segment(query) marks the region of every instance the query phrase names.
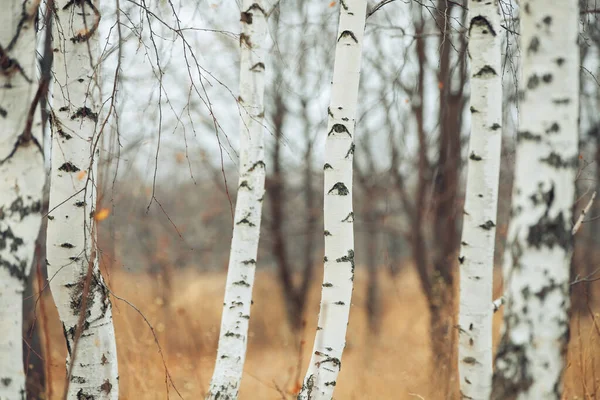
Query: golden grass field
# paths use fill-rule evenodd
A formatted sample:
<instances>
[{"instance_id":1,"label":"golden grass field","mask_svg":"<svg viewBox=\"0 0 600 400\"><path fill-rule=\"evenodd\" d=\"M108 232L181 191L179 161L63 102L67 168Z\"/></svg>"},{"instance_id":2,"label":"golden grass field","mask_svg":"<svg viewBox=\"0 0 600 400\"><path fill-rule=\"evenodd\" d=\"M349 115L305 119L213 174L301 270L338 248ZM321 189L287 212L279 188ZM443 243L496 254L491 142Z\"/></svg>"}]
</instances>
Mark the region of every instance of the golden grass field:
<instances>
[{"instance_id":1,"label":"golden grass field","mask_svg":"<svg viewBox=\"0 0 600 400\"><path fill-rule=\"evenodd\" d=\"M377 336L369 335L365 305L366 275L357 275L346 348L342 361L342 368L335 394L335 399L444 399L449 397L436 391L431 378L436 373L429 368L430 349L428 334L428 311L413 269L405 269L393 279L386 273L380 275L382 310L381 330ZM214 363L225 280L225 273L176 272L172 278L172 301L166 301L159 296L159 278L115 270L105 275L113 292L138 307L153 326L165 357L166 366L182 399L201 399L207 389ZM248 353L240 395L240 399L291 399L302 381L312 347L318 311L319 293L315 284L307 314L307 326L302 337L295 337L286 326L283 302L274 274L261 271L257 274L250 328ZM151 330L140 315L126 303L113 298L113 310L117 337L120 380L120 400L179 399L173 387L169 387L168 396L163 364ZM595 364L599 357L599 331L589 313L573 320L568 365L565 376L565 399L597 399L596 387L600 385L596 378ZM49 322L51 357L45 357L50 364L51 380L50 399L61 399L65 380L64 362L66 351L62 330L51 298L47 294L44 298ZM497 343L501 314L495 316L495 341Z\"/></svg>"}]
</instances>

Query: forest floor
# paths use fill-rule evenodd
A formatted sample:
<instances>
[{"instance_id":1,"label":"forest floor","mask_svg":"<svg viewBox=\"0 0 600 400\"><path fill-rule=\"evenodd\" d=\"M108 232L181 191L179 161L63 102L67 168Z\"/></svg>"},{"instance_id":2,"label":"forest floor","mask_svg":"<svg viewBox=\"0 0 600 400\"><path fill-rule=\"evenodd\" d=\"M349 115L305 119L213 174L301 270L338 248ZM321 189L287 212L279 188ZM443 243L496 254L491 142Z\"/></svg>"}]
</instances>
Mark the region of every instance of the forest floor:
<instances>
[{"instance_id":1,"label":"forest floor","mask_svg":"<svg viewBox=\"0 0 600 400\"><path fill-rule=\"evenodd\" d=\"M359 273L356 279L346 348L335 394L336 399L443 399L448 397L435 392L429 361L431 355L428 332L428 311L415 273L408 267L393 278L383 271L379 276L381 307L379 334L369 332L366 308L366 275ZM201 399L208 388L215 359L225 279L225 273L202 274L189 271L174 272L170 278L171 291L170 298L165 298L164 277L130 273L118 269L104 275L113 292L137 307L153 327L164 356L164 361L176 388L183 399ZM257 275L250 327L248 353L240 395L241 400L292 399L303 379L313 342L320 294L316 284L311 292L304 334L294 335L287 326L281 291L273 273L260 271ZM117 337L121 400L179 399L178 395L171 385L167 391L165 369L152 331L139 313L126 303L113 297L113 310ZM568 364L565 375L565 399L595 399L598 394L600 372L596 375L595 368L600 358L600 332L590 312L573 319ZM49 296L44 296L44 308L49 321L51 380L51 399L62 399L65 377L64 361L66 353L63 334L53 302ZM501 314L495 316L495 344L498 338Z\"/></svg>"}]
</instances>

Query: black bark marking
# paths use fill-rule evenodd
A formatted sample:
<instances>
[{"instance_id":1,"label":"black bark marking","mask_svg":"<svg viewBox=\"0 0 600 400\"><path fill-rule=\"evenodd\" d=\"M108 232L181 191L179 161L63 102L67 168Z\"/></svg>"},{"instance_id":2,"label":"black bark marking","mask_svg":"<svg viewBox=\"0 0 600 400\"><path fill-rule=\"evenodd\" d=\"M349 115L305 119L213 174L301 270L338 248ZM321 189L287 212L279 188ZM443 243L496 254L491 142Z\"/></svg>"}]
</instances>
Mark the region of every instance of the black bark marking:
<instances>
[{"instance_id":1,"label":"black bark marking","mask_svg":"<svg viewBox=\"0 0 600 400\"><path fill-rule=\"evenodd\" d=\"M550 16L546 16L543 20L543 21L546 25L550 26L552 22L552 17Z\"/></svg>"},{"instance_id":2,"label":"black bark marking","mask_svg":"<svg viewBox=\"0 0 600 400\"><path fill-rule=\"evenodd\" d=\"M490 230L496 226L493 221L489 220L483 224L479 225L479 227L485 230Z\"/></svg>"},{"instance_id":3,"label":"black bark marking","mask_svg":"<svg viewBox=\"0 0 600 400\"><path fill-rule=\"evenodd\" d=\"M342 124L334 124L331 129L328 133L328 136L335 132L336 133L347 133L349 137L353 137L352 136L346 127Z\"/></svg>"},{"instance_id":4,"label":"black bark marking","mask_svg":"<svg viewBox=\"0 0 600 400\"><path fill-rule=\"evenodd\" d=\"M462 264L463 264L465 260L465 256L459 256L458 259L459 263Z\"/></svg>"},{"instance_id":5,"label":"black bark marking","mask_svg":"<svg viewBox=\"0 0 600 400\"><path fill-rule=\"evenodd\" d=\"M75 246L70 243L66 242L60 245L60 247L65 248L74 248Z\"/></svg>"},{"instance_id":6,"label":"black bark marking","mask_svg":"<svg viewBox=\"0 0 600 400\"><path fill-rule=\"evenodd\" d=\"M354 154L355 149L355 145L353 142L350 147L345 156L345 158L349 158L350 156Z\"/></svg>"},{"instance_id":7,"label":"black bark marking","mask_svg":"<svg viewBox=\"0 0 600 400\"><path fill-rule=\"evenodd\" d=\"M77 395L76 400L95 400L94 396L91 394L85 393L82 388L77 392L76 397Z\"/></svg>"},{"instance_id":8,"label":"black bark marking","mask_svg":"<svg viewBox=\"0 0 600 400\"><path fill-rule=\"evenodd\" d=\"M255 225L255 224L251 222L248 218L250 217L250 213L249 212L246 216L236 223L236 225L246 224L251 227L254 227Z\"/></svg>"},{"instance_id":9,"label":"black bark marking","mask_svg":"<svg viewBox=\"0 0 600 400\"><path fill-rule=\"evenodd\" d=\"M64 138L65 140L69 140L73 137L72 136L65 132L61 129L58 129L57 132L61 138Z\"/></svg>"},{"instance_id":10,"label":"black bark marking","mask_svg":"<svg viewBox=\"0 0 600 400\"><path fill-rule=\"evenodd\" d=\"M250 287L250 283L249 285L245 280L242 280L234 282L232 284L237 286Z\"/></svg>"},{"instance_id":11,"label":"black bark marking","mask_svg":"<svg viewBox=\"0 0 600 400\"><path fill-rule=\"evenodd\" d=\"M330 287L333 287L333 284L328 282L325 283L324 284L323 282L322 287L328 287L326 288Z\"/></svg>"},{"instance_id":12,"label":"black bark marking","mask_svg":"<svg viewBox=\"0 0 600 400\"><path fill-rule=\"evenodd\" d=\"M530 246L540 249L544 246L551 249L556 245L566 250L570 249L572 245L572 236L569 228L567 228L565 219L561 211L555 218L548 217L548 211L539 219L537 223L529 228L527 240Z\"/></svg>"},{"instance_id":13,"label":"black bark marking","mask_svg":"<svg viewBox=\"0 0 600 400\"><path fill-rule=\"evenodd\" d=\"M260 62L259 62L255 64L250 68L250 71L258 72L262 72L265 70L265 66L264 63Z\"/></svg>"},{"instance_id":14,"label":"black bark marking","mask_svg":"<svg viewBox=\"0 0 600 400\"><path fill-rule=\"evenodd\" d=\"M333 168L329 163L325 163L324 166L324 170L330 169L334 169Z\"/></svg>"},{"instance_id":15,"label":"black bark marking","mask_svg":"<svg viewBox=\"0 0 600 400\"><path fill-rule=\"evenodd\" d=\"M29 263L25 260L17 259L13 262L3 259L0 255L0 267L6 268L11 276L24 283L27 279L26 271ZM0 250L3 250L9 247L11 253L16 253L21 246L25 244L21 237L16 237L9 226L6 230L0 232Z\"/></svg>"},{"instance_id":16,"label":"black bark marking","mask_svg":"<svg viewBox=\"0 0 600 400\"><path fill-rule=\"evenodd\" d=\"M332 194L332 191L334 195L336 194L341 196L345 196L349 194L349 191L344 183L340 182L337 182L328 192L328 194Z\"/></svg>"},{"instance_id":17,"label":"black bark marking","mask_svg":"<svg viewBox=\"0 0 600 400\"><path fill-rule=\"evenodd\" d=\"M335 305L343 305L341 306L345 305L345 302L341 301L334 302Z\"/></svg>"},{"instance_id":18,"label":"black bark marking","mask_svg":"<svg viewBox=\"0 0 600 400\"><path fill-rule=\"evenodd\" d=\"M7 114L8 114L6 109L5 109L1 107L0 108L0 117L6 118Z\"/></svg>"},{"instance_id":19,"label":"black bark marking","mask_svg":"<svg viewBox=\"0 0 600 400\"><path fill-rule=\"evenodd\" d=\"M82 384L86 383L86 379L84 377L78 376L73 375L71 378L71 382L74 383Z\"/></svg>"},{"instance_id":20,"label":"black bark marking","mask_svg":"<svg viewBox=\"0 0 600 400\"><path fill-rule=\"evenodd\" d=\"M496 33L492 26L489 22L484 16L479 15L474 17L473 17L470 22L469 33L470 35L473 28L474 27L483 28L483 29L482 33L487 34L487 30L488 31L494 36L496 36Z\"/></svg>"},{"instance_id":21,"label":"black bark marking","mask_svg":"<svg viewBox=\"0 0 600 400\"><path fill-rule=\"evenodd\" d=\"M354 250L350 248L347 252L347 255L341 257L336 259L336 262L340 263L344 262L348 262L351 264L351 268L352 276L354 276L355 262L354 254Z\"/></svg>"},{"instance_id":22,"label":"black bark marking","mask_svg":"<svg viewBox=\"0 0 600 400\"><path fill-rule=\"evenodd\" d=\"M100 387L101 391L107 393L105 394L109 394L111 392L113 385L108 381L110 380L105 380L103 384Z\"/></svg>"},{"instance_id":23,"label":"black bark marking","mask_svg":"<svg viewBox=\"0 0 600 400\"><path fill-rule=\"evenodd\" d=\"M239 189L244 188L246 188L251 191L252 189L247 180L244 180L240 183L239 188Z\"/></svg>"},{"instance_id":24,"label":"black bark marking","mask_svg":"<svg viewBox=\"0 0 600 400\"><path fill-rule=\"evenodd\" d=\"M555 133L560 131L560 127L558 123L556 122L554 122L549 128L545 130L545 133L549 134L551 133Z\"/></svg>"},{"instance_id":25,"label":"black bark marking","mask_svg":"<svg viewBox=\"0 0 600 400\"><path fill-rule=\"evenodd\" d=\"M61 165L58 169L60 171L69 172L67 173L73 172L77 172L81 170L76 166L70 162L65 162L65 163Z\"/></svg>"},{"instance_id":26,"label":"black bark marking","mask_svg":"<svg viewBox=\"0 0 600 400\"><path fill-rule=\"evenodd\" d=\"M565 168L576 167L577 163L577 158L567 159L563 159L561 155L555 152L551 152L548 156L549 157L541 158L538 161L548 164L553 167L558 169Z\"/></svg>"},{"instance_id":27,"label":"black bark marking","mask_svg":"<svg viewBox=\"0 0 600 400\"><path fill-rule=\"evenodd\" d=\"M552 74L548 73L542 76L542 79L544 83L551 83L553 79L553 78Z\"/></svg>"},{"instance_id":28,"label":"black bark marking","mask_svg":"<svg viewBox=\"0 0 600 400\"><path fill-rule=\"evenodd\" d=\"M338 42L343 38L348 37L352 39L355 43L358 43L358 41L355 35L352 31L346 30L339 35Z\"/></svg>"},{"instance_id":29,"label":"black bark marking","mask_svg":"<svg viewBox=\"0 0 600 400\"><path fill-rule=\"evenodd\" d=\"M552 102L557 105L565 105L570 104L571 100L570 98L561 98L557 99L553 99Z\"/></svg>"},{"instance_id":30,"label":"black bark marking","mask_svg":"<svg viewBox=\"0 0 600 400\"><path fill-rule=\"evenodd\" d=\"M355 213L351 212L340 222L350 222L350 223L354 222L354 214Z\"/></svg>"},{"instance_id":31,"label":"black bark marking","mask_svg":"<svg viewBox=\"0 0 600 400\"><path fill-rule=\"evenodd\" d=\"M535 89L539 84L539 79L537 75L535 74L533 74L533 75L529 77L527 84L527 88L531 90Z\"/></svg>"},{"instance_id":32,"label":"black bark marking","mask_svg":"<svg viewBox=\"0 0 600 400\"><path fill-rule=\"evenodd\" d=\"M533 134L532 132L528 131L518 131L517 134L517 141L528 140L539 142L541 141L541 135Z\"/></svg>"},{"instance_id":33,"label":"black bark marking","mask_svg":"<svg viewBox=\"0 0 600 400\"><path fill-rule=\"evenodd\" d=\"M499 123L494 123L491 127L492 130L495 131L501 128L501 125L497 124Z\"/></svg>"},{"instance_id":34,"label":"black bark marking","mask_svg":"<svg viewBox=\"0 0 600 400\"><path fill-rule=\"evenodd\" d=\"M35 201L27 205L25 203L22 197L19 197L13 201L8 209L11 216L18 214L21 221L26 217L34 213L40 213L41 209L41 201ZM0 208L0 220L4 219L6 212Z\"/></svg>"},{"instance_id":35,"label":"black bark marking","mask_svg":"<svg viewBox=\"0 0 600 400\"><path fill-rule=\"evenodd\" d=\"M517 345L510 341L508 332L503 335L496 358L496 367L494 370L492 381L493 391L491 399L496 400L516 398L519 393L526 392L533 382L529 369L529 361L526 356L525 346ZM504 367L499 368L500 364Z\"/></svg>"},{"instance_id":36,"label":"black bark marking","mask_svg":"<svg viewBox=\"0 0 600 400\"><path fill-rule=\"evenodd\" d=\"M256 264L256 260L254 259L248 259L250 260L245 260L241 262L244 265L251 265Z\"/></svg>"},{"instance_id":37,"label":"black bark marking","mask_svg":"<svg viewBox=\"0 0 600 400\"><path fill-rule=\"evenodd\" d=\"M333 235L329 232L331 231L326 230L324 232L324 236L331 236Z\"/></svg>"},{"instance_id":38,"label":"black bark marking","mask_svg":"<svg viewBox=\"0 0 600 400\"><path fill-rule=\"evenodd\" d=\"M469 157L471 160L476 161L481 161L482 159L483 158L474 153L476 152L471 152L470 156Z\"/></svg>"},{"instance_id":39,"label":"black bark marking","mask_svg":"<svg viewBox=\"0 0 600 400\"><path fill-rule=\"evenodd\" d=\"M528 52L531 53L535 53L539 50L540 42L539 38L536 36L534 36L531 40L531 41L528 47Z\"/></svg>"},{"instance_id":40,"label":"black bark marking","mask_svg":"<svg viewBox=\"0 0 600 400\"><path fill-rule=\"evenodd\" d=\"M471 113L479 113L479 111L472 106L470 108Z\"/></svg>"},{"instance_id":41,"label":"black bark marking","mask_svg":"<svg viewBox=\"0 0 600 400\"><path fill-rule=\"evenodd\" d=\"M490 66L486 65L480 69L477 73L472 76L476 77L492 77L497 75L496 71Z\"/></svg>"},{"instance_id":42,"label":"black bark marking","mask_svg":"<svg viewBox=\"0 0 600 400\"><path fill-rule=\"evenodd\" d=\"M98 114L94 112L89 108L85 106L84 107L80 107L75 113L71 115L70 119L73 120L77 118L88 118L95 122L97 122L98 118Z\"/></svg>"},{"instance_id":43,"label":"black bark marking","mask_svg":"<svg viewBox=\"0 0 600 400\"><path fill-rule=\"evenodd\" d=\"M462 362L469 365L474 365L478 363L476 359L473 357L467 357L463 358Z\"/></svg>"}]
</instances>

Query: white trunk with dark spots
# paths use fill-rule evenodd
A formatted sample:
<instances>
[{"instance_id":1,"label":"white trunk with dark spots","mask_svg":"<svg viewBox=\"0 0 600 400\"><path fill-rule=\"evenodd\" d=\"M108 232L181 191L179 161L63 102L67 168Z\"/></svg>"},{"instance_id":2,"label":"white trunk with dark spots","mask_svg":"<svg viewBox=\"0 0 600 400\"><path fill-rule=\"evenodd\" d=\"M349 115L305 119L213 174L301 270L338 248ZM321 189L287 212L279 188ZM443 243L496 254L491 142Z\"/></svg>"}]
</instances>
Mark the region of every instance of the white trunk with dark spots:
<instances>
[{"instance_id":1,"label":"white trunk with dark spots","mask_svg":"<svg viewBox=\"0 0 600 400\"><path fill-rule=\"evenodd\" d=\"M36 56L34 18L37 13L38 1L8 1L0 13L0 400L25 400L25 375L23 366L22 335L22 306L24 287L32 265L35 244L42 220L41 211L42 193L45 180L44 163L39 125L26 134L29 111L37 89L36 80Z\"/></svg>"},{"instance_id":2,"label":"white trunk with dark spots","mask_svg":"<svg viewBox=\"0 0 600 400\"><path fill-rule=\"evenodd\" d=\"M264 142L263 136L266 38L268 28L267 15L271 8L273 2L264 0L244 0L241 13L242 33L240 39L240 83L239 108L241 113L239 181L232 239L216 363L207 399L237 399L245 362L248 336L248 330L260 230L265 181Z\"/></svg>"},{"instance_id":3,"label":"white trunk with dark spots","mask_svg":"<svg viewBox=\"0 0 600 400\"><path fill-rule=\"evenodd\" d=\"M496 360L492 399L560 399L562 390L561 378L564 367L569 331L569 269L572 252L572 207L574 199L578 144L578 97L579 81L578 0L567 0L550 3L544 0L528 0L521 2L521 46L524 95L520 105L520 125L517 137L515 177L513 194L512 217L509 230L504 281L507 301L505 307L503 333Z\"/></svg>"},{"instance_id":4,"label":"white trunk with dark spots","mask_svg":"<svg viewBox=\"0 0 600 400\"><path fill-rule=\"evenodd\" d=\"M112 315L112 309L107 290L99 270L94 215L96 202L97 164L99 140L97 131L98 113L101 105L97 71L98 39L92 27L99 22L99 14L90 2L73 2L64 0L56 2L57 13L53 33L54 62L53 67L54 87L52 99L52 143L51 180L47 237L47 257L51 291L63 325L68 350L67 369L73 363L68 392L68 399L90 398L107 400L118 398L118 376L116 346ZM83 304L83 291L89 267L92 271L82 332L74 351L75 345L74 341Z\"/></svg>"},{"instance_id":5,"label":"white trunk with dark spots","mask_svg":"<svg viewBox=\"0 0 600 400\"><path fill-rule=\"evenodd\" d=\"M472 0L469 4L470 27L469 32L469 51L471 63L471 94L470 98L471 120L471 130L468 157L468 169L460 257L460 296L458 360L461 392L465 399L488 400L491 392L492 362L492 319L493 315L492 300L494 256L501 145L502 99L500 36L500 19L497 1Z\"/></svg>"},{"instance_id":6,"label":"white trunk with dark spots","mask_svg":"<svg viewBox=\"0 0 600 400\"><path fill-rule=\"evenodd\" d=\"M340 15L330 101L325 154L324 175L324 225L325 253L321 303L317 330L312 355L302 388L297 399L328 400L332 399L341 365L352 295L354 274L354 249L352 193L352 181L355 121L360 74L361 57L367 5L366 0L346 0L340 2Z\"/></svg>"}]
</instances>

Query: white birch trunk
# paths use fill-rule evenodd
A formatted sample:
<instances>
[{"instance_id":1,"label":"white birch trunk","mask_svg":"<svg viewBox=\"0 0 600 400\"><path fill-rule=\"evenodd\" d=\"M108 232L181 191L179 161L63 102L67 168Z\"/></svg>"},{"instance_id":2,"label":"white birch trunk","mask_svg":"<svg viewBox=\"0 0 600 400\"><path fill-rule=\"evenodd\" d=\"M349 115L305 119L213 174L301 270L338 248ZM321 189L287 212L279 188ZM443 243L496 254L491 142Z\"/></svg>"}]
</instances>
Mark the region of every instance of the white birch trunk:
<instances>
[{"instance_id":1,"label":"white birch trunk","mask_svg":"<svg viewBox=\"0 0 600 400\"><path fill-rule=\"evenodd\" d=\"M460 296L458 361L460 377L460 389L464 399L488 400L491 392L492 362L492 326L493 308L489 306L492 299L495 239L501 145L502 99L500 36L500 21L497 1L475 1L469 3L470 22L469 35L469 52L471 60L471 126L466 193L460 256Z\"/></svg>"},{"instance_id":2,"label":"white birch trunk","mask_svg":"<svg viewBox=\"0 0 600 400\"><path fill-rule=\"evenodd\" d=\"M513 195L512 216L509 231L504 281L507 299L504 317L503 334L497 356L492 399L561 399L562 378L569 332L569 270L572 251L572 206L574 199L578 144L579 65L578 28L578 0L551 2L543 0L528 0L521 3L521 46L524 94L520 107L520 125L517 138L515 178Z\"/></svg>"},{"instance_id":3,"label":"white birch trunk","mask_svg":"<svg viewBox=\"0 0 600 400\"><path fill-rule=\"evenodd\" d=\"M267 14L270 10L271 2L264 0L244 0L241 13L242 31L240 38L240 91L239 100L241 112L239 181L232 239L216 363L207 399L237 399L246 353L251 305L260 230L265 180L264 143L263 133L266 37L268 28Z\"/></svg>"},{"instance_id":4,"label":"white birch trunk","mask_svg":"<svg viewBox=\"0 0 600 400\"><path fill-rule=\"evenodd\" d=\"M96 202L96 175L98 152L98 134L96 130L100 101L95 58L98 53L98 41L93 26L99 22L100 15L90 2L75 2L64 0L56 2L57 13L53 31L54 53L53 75L55 79L52 100L52 150L47 252L48 270L51 290L63 325L68 351L67 370L74 361L68 389L68 399L92 398L105 400L118 398L118 378L116 344L109 296L98 267L94 214ZM74 353L74 341L83 304L83 292L89 266L93 267L87 300L83 330Z\"/></svg>"},{"instance_id":5,"label":"white birch trunk","mask_svg":"<svg viewBox=\"0 0 600 400\"><path fill-rule=\"evenodd\" d=\"M41 224L41 207L43 187L45 180L44 163L39 126L33 133L28 116L37 88L34 84L36 75L36 56L34 20L39 1L10 1L0 13L0 400L25 400L25 378L22 347L22 306L24 287L32 265L35 243Z\"/></svg>"},{"instance_id":6,"label":"white birch trunk","mask_svg":"<svg viewBox=\"0 0 600 400\"><path fill-rule=\"evenodd\" d=\"M312 355L302 388L298 398L315 400L332 399L341 365L342 352L345 346L345 338L349 317L354 275L354 250L352 192L352 183L355 119L360 75L361 57L367 5L366 0L342 0L340 4L340 15L333 74L326 143L324 171L324 224L325 250L321 305L316 335Z\"/></svg>"}]
</instances>

